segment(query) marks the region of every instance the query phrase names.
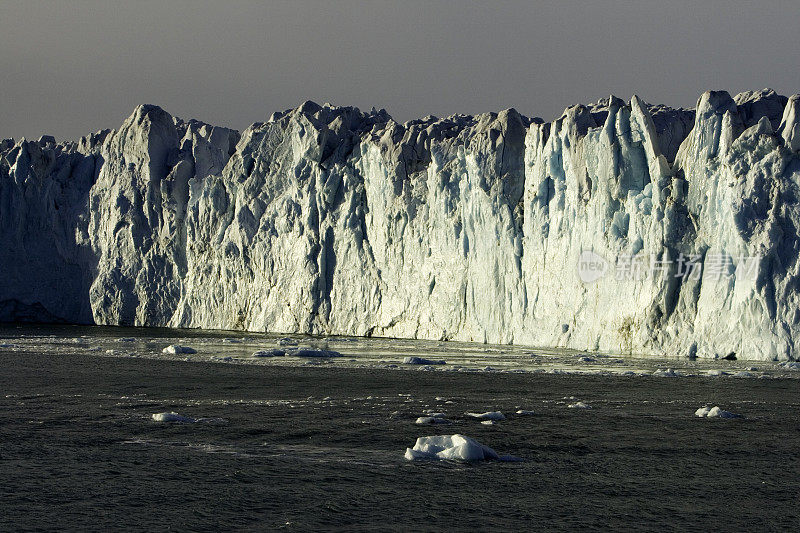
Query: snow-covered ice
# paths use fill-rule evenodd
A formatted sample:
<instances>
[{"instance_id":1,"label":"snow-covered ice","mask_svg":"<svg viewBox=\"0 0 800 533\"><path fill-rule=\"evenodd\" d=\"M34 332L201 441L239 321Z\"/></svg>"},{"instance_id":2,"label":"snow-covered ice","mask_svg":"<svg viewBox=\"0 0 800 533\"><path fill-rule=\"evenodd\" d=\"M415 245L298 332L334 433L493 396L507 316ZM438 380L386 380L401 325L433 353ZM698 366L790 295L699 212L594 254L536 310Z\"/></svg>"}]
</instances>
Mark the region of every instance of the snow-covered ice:
<instances>
[{"instance_id":1,"label":"snow-covered ice","mask_svg":"<svg viewBox=\"0 0 800 533\"><path fill-rule=\"evenodd\" d=\"M193 348L179 345L175 344L165 347L162 351L162 353L173 355L182 354L195 354L198 352Z\"/></svg>"}]
</instances>

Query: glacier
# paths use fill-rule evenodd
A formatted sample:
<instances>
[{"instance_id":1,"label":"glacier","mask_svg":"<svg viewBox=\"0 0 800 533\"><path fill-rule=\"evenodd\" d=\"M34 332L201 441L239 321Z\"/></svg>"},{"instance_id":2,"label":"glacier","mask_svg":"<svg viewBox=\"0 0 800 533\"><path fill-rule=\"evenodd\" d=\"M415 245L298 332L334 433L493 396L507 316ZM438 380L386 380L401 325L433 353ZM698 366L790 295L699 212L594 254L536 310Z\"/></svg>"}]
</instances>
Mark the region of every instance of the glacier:
<instances>
[{"instance_id":1,"label":"glacier","mask_svg":"<svg viewBox=\"0 0 800 533\"><path fill-rule=\"evenodd\" d=\"M304 103L240 132L194 120L184 121L153 105L139 105L117 130L103 130L74 142L56 142L53 137L0 141L0 320L240 330L524 344L618 353L794 361L800 336L800 94L788 98L766 89L732 96L724 91L705 92L694 109L676 109L612 96L593 104L571 106L553 122L525 117L513 109L474 116L427 117L398 124L386 111Z\"/></svg>"}]
</instances>

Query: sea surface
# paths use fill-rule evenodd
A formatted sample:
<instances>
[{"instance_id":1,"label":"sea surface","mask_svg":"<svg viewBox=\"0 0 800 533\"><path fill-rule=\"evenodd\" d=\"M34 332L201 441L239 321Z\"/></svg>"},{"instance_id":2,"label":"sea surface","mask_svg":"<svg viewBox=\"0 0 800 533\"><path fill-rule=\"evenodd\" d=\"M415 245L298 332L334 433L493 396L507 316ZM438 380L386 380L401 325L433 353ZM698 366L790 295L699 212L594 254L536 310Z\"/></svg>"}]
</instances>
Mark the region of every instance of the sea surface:
<instances>
[{"instance_id":1,"label":"sea surface","mask_svg":"<svg viewBox=\"0 0 800 533\"><path fill-rule=\"evenodd\" d=\"M546 530L796 530L800 525L800 372L793 365L765 362L658 359L517 347L379 339L293 337L293 341L278 341L278 336L221 332L57 326L1 326L0 331L0 530L150 531L287 530L385 531ZM404 460L404 451L423 435L464 434L499 452L522 458L521 462L460 463ZM341 357L251 357L254 351L292 342L341 352ZM697 418L698 407L715 405L742 417L729 419ZM433 412L443 412L453 424L428 426L414 424L417 418ZM489 426L464 414L500 410L507 418ZM172 343L192 347L196 354L164 355L161 350ZM151 415L173 411L191 421L158 423ZM403 365L408 355L446 362L440 365ZM581 402L590 408L569 407Z\"/></svg>"}]
</instances>

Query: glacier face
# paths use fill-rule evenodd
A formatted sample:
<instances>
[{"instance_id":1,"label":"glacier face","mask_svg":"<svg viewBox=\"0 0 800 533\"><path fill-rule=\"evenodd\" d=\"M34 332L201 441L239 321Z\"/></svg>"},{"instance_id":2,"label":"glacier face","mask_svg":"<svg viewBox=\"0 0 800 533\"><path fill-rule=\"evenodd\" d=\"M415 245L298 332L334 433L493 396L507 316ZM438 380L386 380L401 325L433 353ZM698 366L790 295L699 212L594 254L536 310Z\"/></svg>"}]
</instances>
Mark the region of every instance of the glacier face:
<instances>
[{"instance_id":1,"label":"glacier face","mask_svg":"<svg viewBox=\"0 0 800 533\"><path fill-rule=\"evenodd\" d=\"M795 342L800 342L800 189L800 95L786 98L766 89L732 97L726 92L703 93L694 111L651 105L634 96L628 103L612 96L589 106L572 106L552 123L527 118L512 110L475 116L431 117L399 124L385 112L305 103L240 132L195 121L182 122L156 106L141 106L118 128L59 145L50 137L0 143L0 319L401 337L542 345L617 352L764 359L795 359ZM581 260L593 257L600 269L588 280Z\"/></svg>"}]
</instances>

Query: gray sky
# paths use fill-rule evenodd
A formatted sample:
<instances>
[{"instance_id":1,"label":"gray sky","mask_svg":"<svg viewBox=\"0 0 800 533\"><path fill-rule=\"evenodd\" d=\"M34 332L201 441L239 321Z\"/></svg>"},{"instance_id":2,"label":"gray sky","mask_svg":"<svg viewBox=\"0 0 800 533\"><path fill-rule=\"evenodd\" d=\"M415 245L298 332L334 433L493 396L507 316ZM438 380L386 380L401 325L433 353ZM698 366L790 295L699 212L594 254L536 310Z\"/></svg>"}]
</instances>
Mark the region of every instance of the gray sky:
<instances>
[{"instance_id":1,"label":"gray sky","mask_svg":"<svg viewBox=\"0 0 800 533\"><path fill-rule=\"evenodd\" d=\"M429 114L476 113L513 107L525 114L551 120L568 105L593 101L612 93L627 99L635 92L650 102L692 107L702 90L721 88L732 93L769 86L784 94L800 92L800 1L555 1L551 2L379 1L277 2L123 1L48 2L0 0L0 138L54 134L58 139L75 138L100 128L117 127L138 103L155 103L177 116L243 129L252 122L265 120L273 111L293 107L307 99L363 108L384 107L400 122Z\"/></svg>"}]
</instances>

